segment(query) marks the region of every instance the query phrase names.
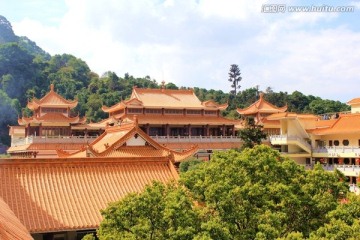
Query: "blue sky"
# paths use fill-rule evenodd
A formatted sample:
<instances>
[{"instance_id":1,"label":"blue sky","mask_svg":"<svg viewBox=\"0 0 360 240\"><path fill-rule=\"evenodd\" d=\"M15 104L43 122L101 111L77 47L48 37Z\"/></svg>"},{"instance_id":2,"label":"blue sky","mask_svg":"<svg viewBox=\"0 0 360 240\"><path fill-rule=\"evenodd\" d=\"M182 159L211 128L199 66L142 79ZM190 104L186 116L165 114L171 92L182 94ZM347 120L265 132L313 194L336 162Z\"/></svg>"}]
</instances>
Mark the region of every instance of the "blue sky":
<instances>
[{"instance_id":1,"label":"blue sky","mask_svg":"<svg viewBox=\"0 0 360 240\"><path fill-rule=\"evenodd\" d=\"M85 60L92 70L100 75L106 71L114 71L120 76L127 72L136 77L150 76L158 81L173 82L179 86L213 88L229 92L228 72L231 64L238 64L242 73L242 90L258 85L261 91L270 86L275 92L284 91L291 93L297 90L309 95L345 102L355 97L360 97L360 68L360 1L291 1L283 0L261 1L221 0L138 0L134 1L118 0L18 0L7 1L0 0L0 14L5 16L12 24L16 34L28 37L52 55L57 54L68 53ZM288 12L290 6L319 7L354 6L354 12ZM265 13L273 3L286 7L283 13Z\"/></svg>"}]
</instances>

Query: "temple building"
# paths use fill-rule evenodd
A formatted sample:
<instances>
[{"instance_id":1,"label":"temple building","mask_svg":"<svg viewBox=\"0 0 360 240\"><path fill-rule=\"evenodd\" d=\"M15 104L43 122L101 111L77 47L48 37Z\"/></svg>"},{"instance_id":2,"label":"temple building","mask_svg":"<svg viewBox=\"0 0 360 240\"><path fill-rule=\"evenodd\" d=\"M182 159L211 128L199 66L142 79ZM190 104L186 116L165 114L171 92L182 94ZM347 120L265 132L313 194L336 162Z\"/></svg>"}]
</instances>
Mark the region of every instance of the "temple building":
<instances>
[{"instance_id":1,"label":"temple building","mask_svg":"<svg viewBox=\"0 0 360 240\"><path fill-rule=\"evenodd\" d=\"M6 159L0 159L0 197L8 206L13 213L27 229L35 240L61 239L66 240L72 240L81 239L87 232L94 232L99 226L102 219L100 210L105 209L109 203L119 200L129 193L138 192L153 181L165 183L179 179L175 164L193 155L197 150L196 145L186 151L179 152L169 149L159 144L139 128L136 117L133 121L125 122L118 126L108 126L103 134L94 141L76 152L70 153L65 150L58 150L59 158L37 159L32 158Z\"/></svg>"},{"instance_id":2,"label":"temple building","mask_svg":"<svg viewBox=\"0 0 360 240\"><path fill-rule=\"evenodd\" d=\"M286 112L287 108L287 106L279 107L277 107L270 103L264 99L264 93L260 93L260 99L255 102L249 106L247 107L242 109L238 108L237 111L240 115L241 117L246 118L253 118L256 124L261 125L263 125L264 132L268 134L268 135L279 134L280 126L280 122L277 120L271 120L267 117L275 113L281 113Z\"/></svg>"},{"instance_id":3,"label":"temple building","mask_svg":"<svg viewBox=\"0 0 360 240\"><path fill-rule=\"evenodd\" d=\"M241 146L240 140L236 135L236 126L240 126L240 121L228 119L221 116L221 111L226 109L229 104L219 104L211 100L202 102L198 99L193 90L179 90L165 89L164 86L160 89L143 89L134 87L131 96L129 100L124 100L110 107L103 106L102 110L109 114L109 118L103 122L109 124L118 124L127 119L132 119L134 115L137 115L140 128L147 134L155 139L160 143L164 144L170 148L177 149L188 149L192 144L197 144L200 150L205 150L210 151L214 149L228 149Z\"/></svg>"},{"instance_id":4,"label":"temple building","mask_svg":"<svg viewBox=\"0 0 360 240\"><path fill-rule=\"evenodd\" d=\"M106 128L104 133L91 143L76 152L69 153L61 149L56 150L60 158L106 158L127 157L152 158L155 156L168 157L172 159L174 163L185 159L193 155L197 150L197 146L195 145L184 151L179 152L168 148L158 143L152 138L148 136L145 132L141 130L138 124L137 116L135 115L133 121L123 121L121 125Z\"/></svg>"},{"instance_id":5,"label":"temple building","mask_svg":"<svg viewBox=\"0 0 360 240\"><path fill-rule=\"evenodd\" d=\"M56 156L56 149L63 148L70 150L77 150L85 144L94 140L103 130L100 125L92 128L91 124L86 124L86 118L82 118L78 116L72 116L72 111L78 104L77 100L70 101L65 99L54 91L54 84L50 84L50 90L45 96L40 99L34 98L28 102L27 106L33 113L31 117L23 117L18 119L19 126L10 126L9 134L11 135L11 146L7 152L13 156L32 157L47 157Z\"/></svg>"},{"instance_id":6,"label":"temple building","mask_svg":"<svg viewBox=\"0 0 360 240\"><path fill-rule=\"evenodd\" d=\"M110 107L103 106L103 110L109 114L108 118L96 123L86 123L86 119L78 116L72 116L71 112L78 104L77 100L67 100L54 91L54 85L51 85L50 90L42 99L33 98L26 106L33 111L33 116L18 119L19 126L11 126L9 131L12 141L8 152L13 157L34 157L39 158L58 157L56 150L61 149L70 153L75 152L92 142L109 126L118 126L125 122L131 121L136 114L139 127L159 143L173 150L185 150L196 144L201 152L210 152L214 150L222 150L239 147L242 142L236 133L237 127L242 127L239 120L233 120L222 117L221 112L227 108L228 104L218 104L211 100L201 102L192 90L177 90L165 89L163 84L162 89L142 89L134 87L130 99L122 101Z\"/></svg>"}]
</instances>

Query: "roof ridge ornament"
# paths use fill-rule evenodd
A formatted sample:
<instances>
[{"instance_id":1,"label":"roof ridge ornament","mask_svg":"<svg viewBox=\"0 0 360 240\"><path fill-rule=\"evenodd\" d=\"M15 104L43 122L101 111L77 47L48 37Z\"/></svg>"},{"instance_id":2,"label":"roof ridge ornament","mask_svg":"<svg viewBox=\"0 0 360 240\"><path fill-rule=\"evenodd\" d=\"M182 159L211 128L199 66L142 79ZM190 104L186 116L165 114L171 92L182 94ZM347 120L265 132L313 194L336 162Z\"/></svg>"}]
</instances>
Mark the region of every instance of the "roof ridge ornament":
<instances>
[{"instance_id":1,"label":"roof ridge ornament","mask_svg":"<svg viewBox=\"0 0 360 240\"><path fill-rule=\"evenodd\" d=\"M50 91L54 91L54 84L50 84Z\"/></svg>"}]
</instances>

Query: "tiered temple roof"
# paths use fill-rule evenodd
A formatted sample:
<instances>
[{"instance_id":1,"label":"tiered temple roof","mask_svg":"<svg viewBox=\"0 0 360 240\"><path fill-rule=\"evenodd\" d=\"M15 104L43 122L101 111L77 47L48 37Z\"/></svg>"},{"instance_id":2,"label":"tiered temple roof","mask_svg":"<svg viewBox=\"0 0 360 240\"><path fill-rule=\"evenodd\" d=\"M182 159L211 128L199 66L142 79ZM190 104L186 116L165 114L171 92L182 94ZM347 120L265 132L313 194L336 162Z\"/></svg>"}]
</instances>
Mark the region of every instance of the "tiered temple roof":
<instances>
[{"instance_id":1,"label":"tiered temple roof","mask_svg":"<svg viewBox=\"0 0 360 240\"><path fill-rule=\"evenodd\" d=\"M54 91L54 86L52 83L50 86L50 90L44 97L40 99L34 98L29 102L28 101L27 107L34 112L32 117L23 117L18 120L19 125L24 126L28 125L32 125L53 126L69 126L69 124L78 124L85 123L86 118L81 118L78 116L74 117L70 117L70 110L76 107L79 101L75 100L71 101L65 99ZM60 109L62 111L57 111L56 109Z\"/></svg>"},{"instance_id":2,"label":"tiered temple roof","mask_svg":"<svg viewBox=\"0 0 360 240\"><path fill-rule=\"evenodd\" d=\"M50 86L50 92L49 92L43 97L41 99L33 98L32 101L28 102L27 107L32 110L34 111L38 109L40 107L48 107L55 108L53 107L64 108L68 108L72 109L76 107L79 101L75 100L71 101L72 100L67 100L65 99L54 91L54 86L52 83Z\"/></svg>"},{"instance_id":3,"label":"tiered temple roof","mask_svg":"<svg viewBox=\"0 0 360 240\"><path fill-rule=\"evenodd\" d=\"M108 113L123 109L129 106L133 107L150 108L156 108L187 109L216 109L223 110L227 108L228 104L218 104L211 100L202 102L197 98L193 90L185 90L159 89L143 89L134 87L132 94L129 100L122 101L115 105L110 107L103 106L102 110Z\"/></svg>"},{"instance_id":4,"label":"tiered temple roof","mask_svg":"<svg viewBox=\"0 0 360 240\"><path fill-rule=\"evenodd\" d=\"M73 117L67 117L62 114L56 113L46 113L45 115L37 117L36 116L30 117L23 117L19 119L18 120L19 125L36 124L42 124L42 126L69 126L69 124L72 124L85 123L86 119L84 118L80 118L79 116Z\"/></svg>"},{"instance_id":5,"label":"tiered temple roof","mask_svg":"<svg viewBox=\"0 0 360 240\"><path fill-rule=\"evenodd\" d=\"M284 112L287 110L287 105L283 107L277 107L270 103L265 100L263 96L265 95L262 93L261 92L259 100L252 104L248 107L243 109L238 108L237 111L240 115L246 115L244 116L250 115L254 115L263 113L270 114Z\"/></svg>"},{"instance_id":6,"label":"tiered temple roof","mask_svg":"<svg viewBox=\"0 0 360 240\"><path fill-rule=\"evenodd\" d=\"M268 118L271 114L283 113L287 111L287 106L281 107L277 107L272 104L268 102L264 99L264 94L260 92L260 98L254 103L247 107L242 109L238 108L237 111L241 116L250 117L254 117L256 124L264 125L264 129L280 129L280 122L281 121Z\"/></svg>"}]
</instances>

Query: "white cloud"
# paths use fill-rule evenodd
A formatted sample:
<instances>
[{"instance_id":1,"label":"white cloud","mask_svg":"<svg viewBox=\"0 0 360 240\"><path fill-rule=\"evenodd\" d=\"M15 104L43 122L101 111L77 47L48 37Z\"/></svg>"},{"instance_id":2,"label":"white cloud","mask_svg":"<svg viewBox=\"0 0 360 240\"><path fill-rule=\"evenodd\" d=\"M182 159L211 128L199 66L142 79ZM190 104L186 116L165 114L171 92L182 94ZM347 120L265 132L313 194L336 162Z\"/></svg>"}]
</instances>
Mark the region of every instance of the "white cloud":
<instances>
[{"instance_id":1,"label":"white cloud","mask_svg":"<svg viewBox=\"0 0 360 240\"><path fill-rule=\"evenodd\" d=\"M27 36L51 54L70 53L86 61L92 70L100 74L108 70L114 71L121 76L126 72L138 77L149 75L159 81L164 80L182 86L213 88L229 91L230 87L227 81L230 64L238 64L243 75L242 90L259 84L261 89L271 86L276 91L286 91L291 92L298 90L308 94L345 101L357 96L355 89L359 87L357 81L360 76L357 64L360 59L360 34L346 27L346 23L337 24L336 19L342 15L314 13L284 14L261 14L261 6L265 1L250 2L246 1L175 0L155 1L146 0L132 1L103 0L105 1L65 0L68 10L56 27L29 18L13 24L16 34ZM336 23L335 27L330 27L330 23ZM284 1L287 5L291 1Z\"/></svg>"}]
</instances>

